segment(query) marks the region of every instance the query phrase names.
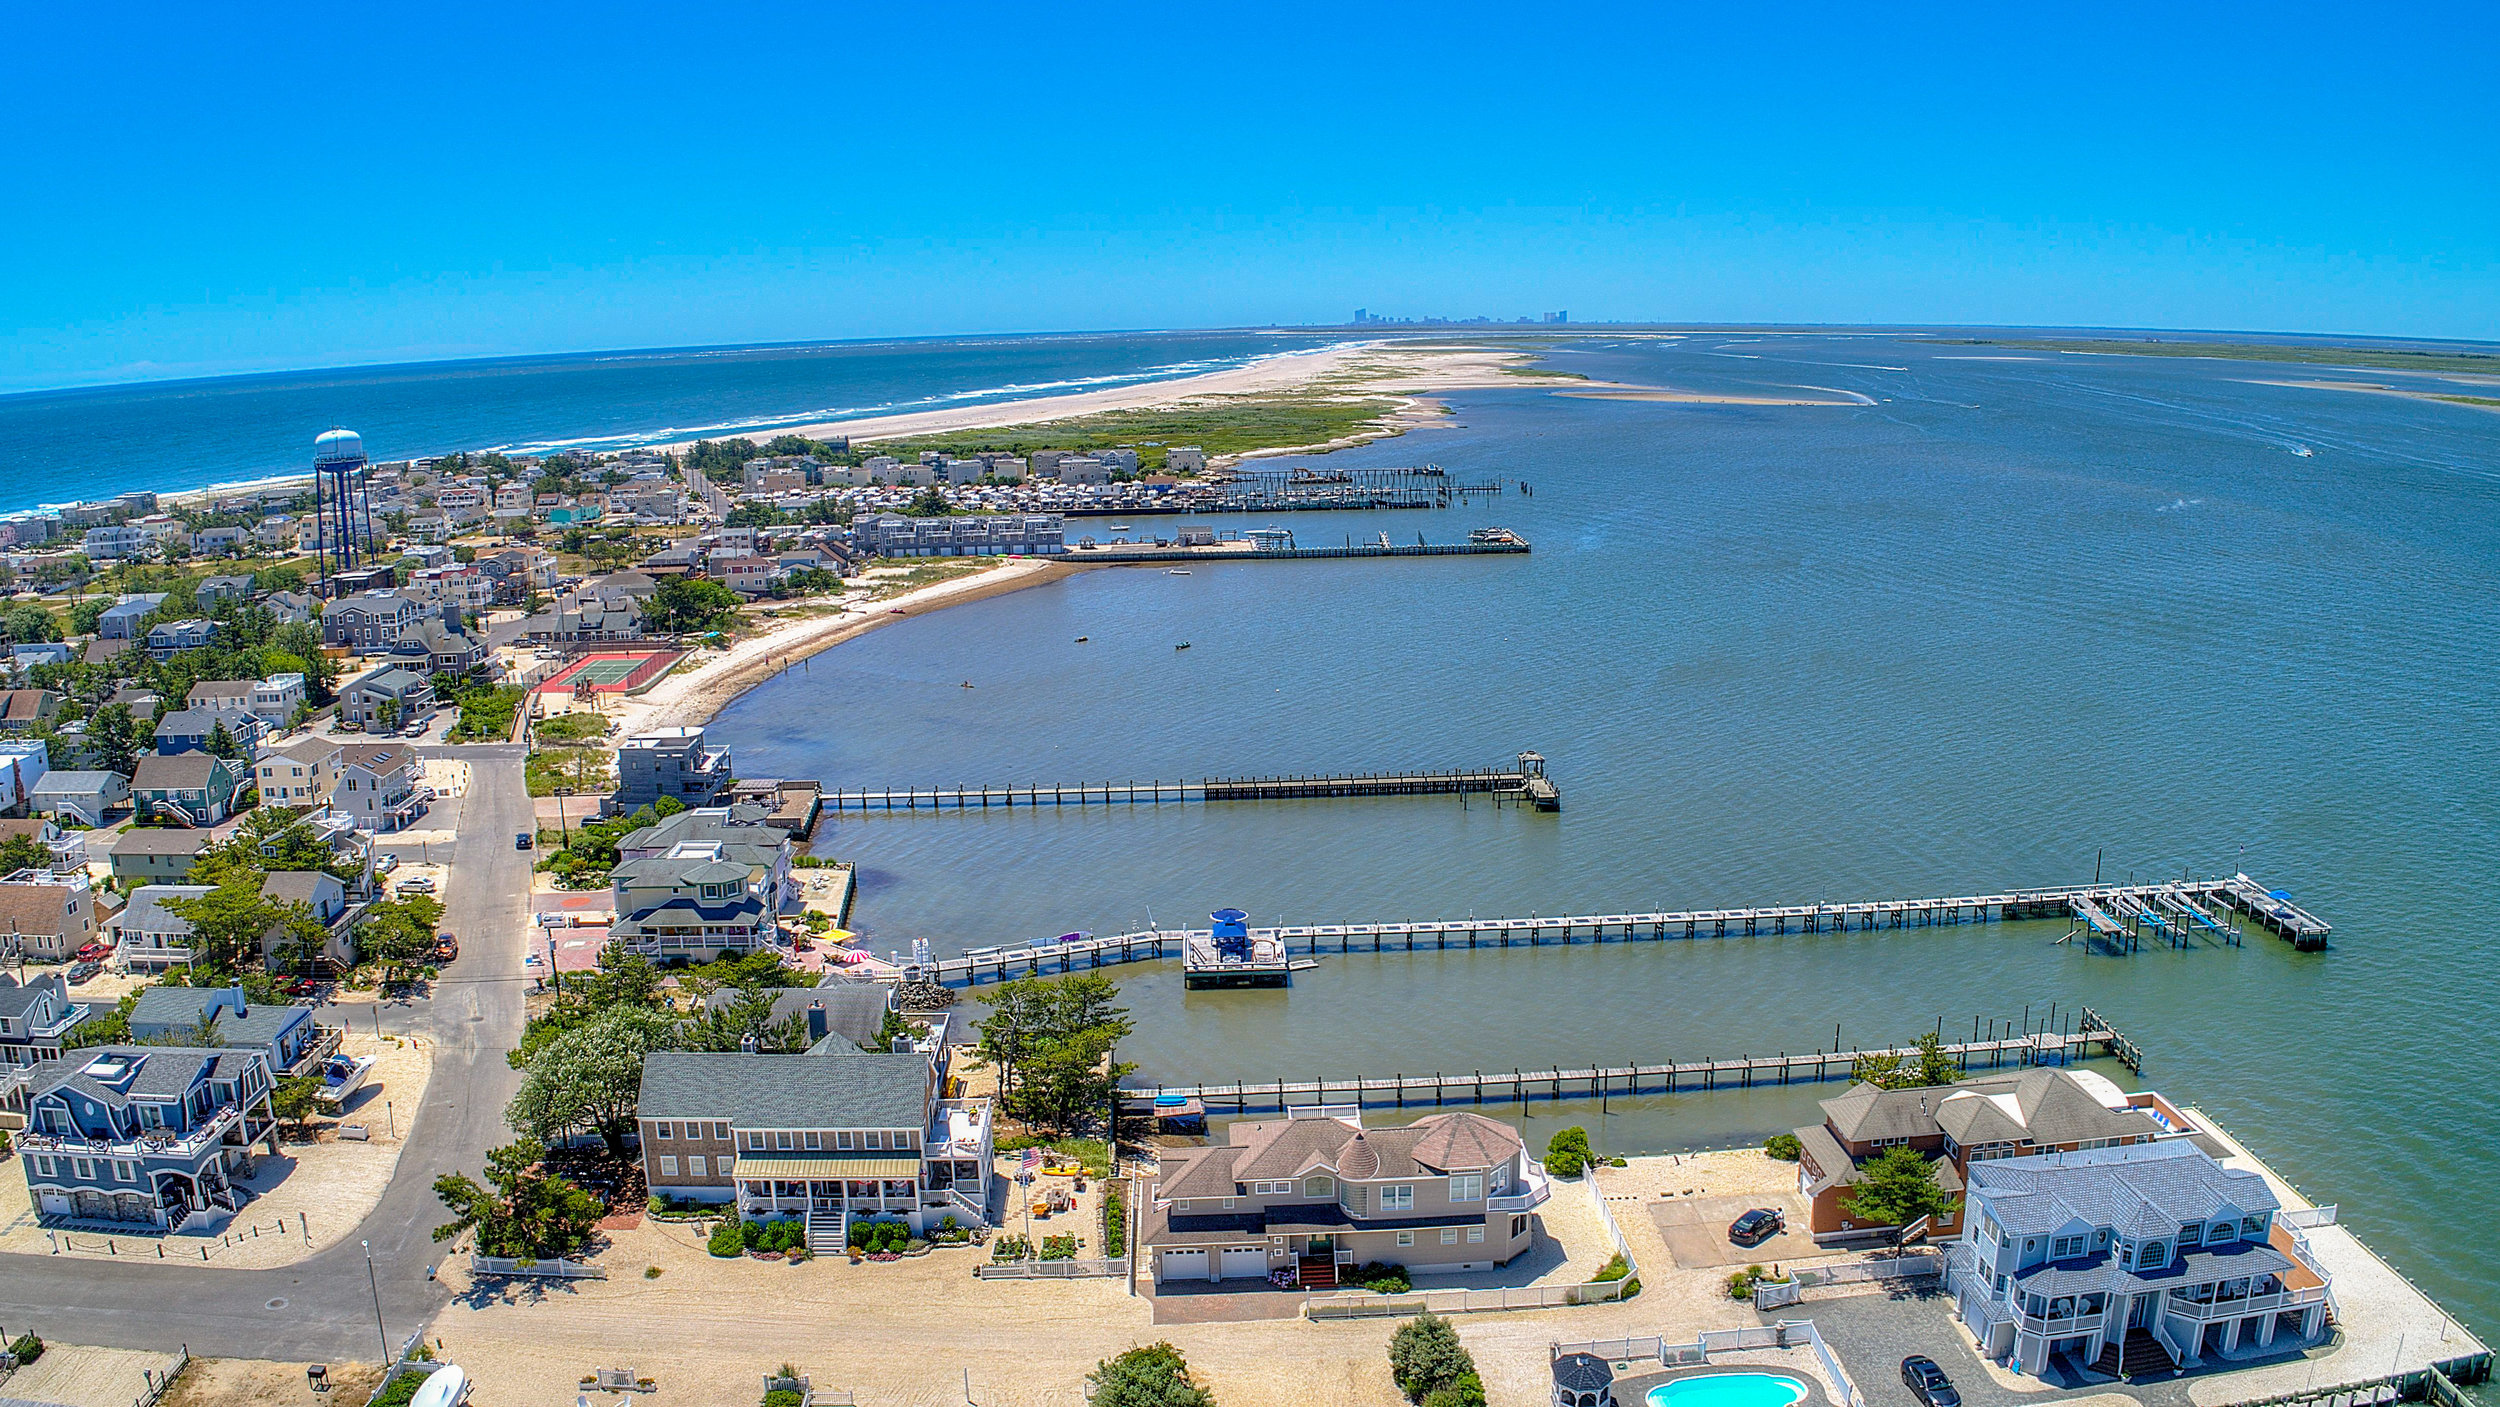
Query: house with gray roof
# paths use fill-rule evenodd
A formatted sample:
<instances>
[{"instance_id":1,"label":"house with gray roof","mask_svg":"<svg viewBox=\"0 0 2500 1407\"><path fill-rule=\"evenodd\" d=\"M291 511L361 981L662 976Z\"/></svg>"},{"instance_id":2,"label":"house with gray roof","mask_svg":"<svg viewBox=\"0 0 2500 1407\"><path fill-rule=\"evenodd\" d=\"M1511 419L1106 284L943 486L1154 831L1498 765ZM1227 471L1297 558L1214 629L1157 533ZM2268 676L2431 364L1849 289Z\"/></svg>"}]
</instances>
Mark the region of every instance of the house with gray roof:
<instances>
[{"instance_id":1,"label":"house with gray roof","mask_svg":"<svg viewBox=\"0 0 2500 1407\"><path fill-rule=\"evenodd\" d=\"M124 1045L75 1050L31 1068L20 1077L26 1125L13 1140L38 1219L49 1225L105 1223L173 1231L194 1215L229 1216L244 1204L235 1183L253 1168L253 1142L266 1135L272 1157L277 1153L271 1074L264 1056L255 1050Z\"/></svg>"},{"instance_id":2,"label":"house with gray roof","mask_svg":"<svg viewBox=\"0 0 2500 1407\"><path fill-rule=\"evenodd\" d=\"M207 750L221 726L241 756L249 756L259 743L263 730L260 721L248 712L220 710L196 706L163 713L157 720L153 732L156 753L165 756Z\"/></svg>"},{"instance_id":3,"label":"house with gray roof","mask_svg":"<svg viewBox=\"0 0 2500 1407\"><path fill-rule=\"evenodd\" d=\"M49 771L27 794L30 811L92 828L102 826L109 814L128 804L131 795L126 777L110 771L74 769Z\"/></svg>"},{"instance_id":4,"label":"house with gray roof","mask_svg":"<svg viewBox=\"0 0 2500 1407\"><path fill-rule=\"evenodd\" d=\"M1985 1355L2018 1372L2039 1377L2058 1359L2128 1376L2195 1368L2214 1358L2277 1350L2285 1337L2305 1346L2326 1334L2330 1276L2310 1252L2298 1230L2279 1221L2281 1203L2260 1173L2227 1166L2188 1139L1977 1162L1968 1169L1965 1232L1948 1247L1946 1283L1957 1313Z\"/></svg>"},{"instance_id":5,"label":"house with gray roof","mask_svg":"<svg viewBox=\"0 0 2500 1407\"><path fill-rule=\"evenodd\" d=\"M96 633L99 639L135 640L142 635L138 624L156 610L166 598L166 593L148 593L126 596L99 615Z\"/></svg>"},{"instance_id":6,"label":"house with gray roof","mask_svg":"<svg viewBox=\"0 0 2500 1407\"><path fill-rule=\"evenodd\" d=\"M215 988L158 985L141 989L128 1021L133 1040L144 1043L167 1039L189 1046L256 1050L266 1058L270 1070L279 1076L289 1073L314 1050L318 1036L312 1008L290 1004L252 1003L241 987Z\"/></svg>"},{"instance_id":7,"label":"house with gray roof","mask_svg":"<svg viewBox=\"0 0 2500 1407\"><path fill-rule=\"evenodd\" d=\"M189 922L167 907L167 901L194 898L214 892L211 886L172 884L144 884L133 891L126 907L110 922L119 958L127 970L161 972L191 963L193 930ZM196 835L202 832L144 832L149 833Z\"/></svg>"},{"instance_id":8,"label":"house with gray roof","mask_svg":"<svg viewBox=\"0 0 2500 1407\"><path fill-rule=\"evenodd\" d=\"M1286 1270L1303 1289L1334 1289L1341 1266L1382 1261L1416 1273L1476 1270L1507 1263L1536 1243L1550 1182L1510 1126L1474 1113L1446 1112L1395 1126L1366 1127L1357 1111L1230 1124L1223 1144L1165 1152L1142 1217L1140 1240L1158 1283L1233 1280L1261 1281Z\"/></svg>"},{"instance_id":9,"label":"house with gray roof","mask_svg":"<svg viewBox=\"0 0 2500 1407\"><path fill-rule=\"evenodd\" d=\"M989 1100L945 1100L943 1051L872 1055L829 1039L803 1054L655 1052L645 1059L637 1109L645 1177L653 1195L734 1204L746 1218L803 1218L811 1249L839 1250L851 1219L902 1221L922 1233L948 1220L965 1227L990 1224L989 1174L994 1138Z\"/></svg>"},{"instance_id":10,"label":"house with gray roof","mask_svg":"<svg viewBox=\"0 0 2500 1407\"><path fill-rule=\"evenodd\" d=\"M1863 1082L1822 1103L1824 1121L1794 1130L1800 1145L1800 1193L1811 1205L1811 1231L1820 1243L1889 1237L1893 1229L1852 1210L1850 1194L1866 1161L1894 1147L1908 1147L1930 1161L1941 1189L1958 1195L1972 1163L2056 1151L2072 1151L2201 1136L2188 1116L2155 1091L2124 1092L2105 1077L2091 1071L2045 1066L1964 1079L1949 1085L1890 1089ZM1930 1232L1948 1236L1961 1230L1955 1213L1935 1217Z\"/></svg>"},{"instance_id":11,"label":"house with gray roof","mask_svg":"<svg viewBox=\"0 0 2500 1407\"><path fill-rule=\"evenodd\" d=\"M335 970L344 970L354 964L354 951L345 886L335 875L318 871L276 871L266 875L261 888L262 897L281 903L301 903L327 931L317 957ZM304 955L294 952L292 940L285 925L275 925L261 937L261 956L273 970L299 965Z\"/></svg>"},{"instance_id":12,"label":"house with gray roof","mask_svg":"<svg viewBox=\"0 0 2500 1407\"><path fill-rule=\"evenodd\" d=\"M338 693L338 720L342 726L358 729L391 731L429 717L438 705L428 676L392 664L374 670L344 686Z\"/></svg>"},{"instance_id":13,"label":"house with gray roof","mask_svg":"<svg viewBox=\"0 0 2500 1407\"><path fill-rule=\"evenodd\" d=\"M768 1019L775 1025L791 1021L801 1022L811 1045L832 1037L864 1051L874 1049L888 1013L896 1009L896 987L891 983L852 981L830 976L821 986L777 989ZM727 1011L746 995L736 987L724 987L711 992L702 1002L705 1012Z\"/></svg>"},{"instance_id":14,"label":"house with gray roof","mask_svg":"<svg viewBox=\"0 0 2500 1407\"><path fill-rule=\"evenodd\" d=\"M90 1007L71 1000L65 981L57 974L38 975L23 982L0 972L0 1075L59 1057L65 1035L90 1015Z\"/></svg>"}]
</instances>

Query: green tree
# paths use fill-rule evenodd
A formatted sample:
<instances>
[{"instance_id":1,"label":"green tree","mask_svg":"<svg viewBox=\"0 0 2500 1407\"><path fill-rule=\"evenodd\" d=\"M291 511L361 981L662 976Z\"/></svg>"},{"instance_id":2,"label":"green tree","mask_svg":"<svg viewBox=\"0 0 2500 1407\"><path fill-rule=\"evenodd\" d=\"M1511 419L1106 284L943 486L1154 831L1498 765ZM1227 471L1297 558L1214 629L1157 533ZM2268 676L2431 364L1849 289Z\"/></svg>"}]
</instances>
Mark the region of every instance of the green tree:
<instances>
[{"instance_id":1,"label":"green tree","mask_svg":"<svg viewBox=\"0 0 2500 1407\"><path fill-rule=\"evenodd\" d=\"M760 1051L796 1054L809 1046L805 1017L797 1016L776 1020L772 1014L778 991L770 988L734 988L736 995L721 1007L706 1011L683 1026L677 1034L677 1048L696 1051L735 1052L745 1049L745 1040L754 1039Z\"/></svg>"},{"instance_id":2,"label":"green tree","mask_svg":"<svg viewBox=\"0 0 2500 1407\"><path fill-rule=\"evenodd\" d=\"M741 598L718 582L681 576L663 579L654 590L646 620L652 630L669 633L696 634L720 628L734 617Z\"/></svg>"},{"instance_id":3,"label":"green tree","mask_svg":"<svg viewBox=\"0 0 2500 1407\"><path fill-rule=\"evenodd\" d=\"M430 1233L440 1243L474 1230L478 1253L494 1257L545 1259L574 1255L586 1247L606 1209L598 1199L570 1181L547 1174L541 1165L544 1148L526 1140L491 1150L487 1153L484 1186L462 1173L445 1174L435 1179L434 1190L454 1218Z\"/></svg>"},{"instance_id":4,"label":"green tree","mask_svg":"<svg viewBox=\"0 0 2500 1407\"><path fill-rule=\"evenodd\" d=\"M261 895L258 876L243 871L201 895L165 899L162 906L190 925L193 968L217 981L231 978L257 957L263 936L289 918L287 907Z\"/></svg>"},{"instance_id":5,"label":"green tree","mask_svg":"<svg viewBox=\"0 0 2500 1407\"><path fill-rule=\"evenodd\" d=\"M358 924L355 935L358 960L381 965L386 981L399 982L412 981L430 962L443 912L441 904L431 896L410 894L370 906Z\"/></svg>"},{"instance_id":6,"label":"green tree","mask_svg":"<svg viewBox=\"0 0 2500 1407\"><path fill-rule=\"evenodd\" d=\"M1389 1340L1388 1355L1394 1379L1402 1393L1412 1402L1423 1402L1427 1396L1456 1382L1461 1376L1474 1375L1475 1365L1448 1320L1428 1311L1396 1328Z\"/></svg>"},{"instance_id":7,"label":"green tree","mask_svg":"<svg viewBox=\"0 0 2500 1407\"><path fill-rule=\"evenodd\" d=\"M1113 1089L1136 1068L1133 1063L1113 1061L1110 1054L1126 1023L1084 1027L1042 1042L1026 1060L1017 1093L1016 1110L1027 1119L1053 1129L1070 1131L1091 1121L1106 1109Z\"/></svg>"},{"instance_id":8,"label":"green tree","mask_svg":"<svg viewBox=\"0 0 2500 1407\"><path fill-rule=\"evenodd\" d=\"M52 864L53 858L49 848L40 841L29 835L12 835L0 841L0 875L13 874L21 870L47 868Z\"/></svg>"},{"instance_id":9,"label":"green tree","mask_svg":"<svg viewBox=\"0 0 2500 1407\"><path fill-rule=\"evenodd\" d=\"M1904 1146L1885 1149L1859 1167L1858 1181L1842 1199L1842 1211L1854 1220L1885 1226L1902 1226L1922 1216L1938 1216L1953 1210L1958 1203L1939 1186L1932 1163L1915 1150Z\"/></svg>"},{"instance_id":10,"label":"green tree","mask_svg":"<svg viewBox=\"0 0 2500 1407\"><path fill-rule=\"evenodd\" d=\"M97 710L89 721L88 738L98 769L128 775L134 768L136 759L153 740L136 720L125 704L107 704Z\"/></svg>"},{"instance_id":11,"label":"green tree","mask_svg":"<svg viewBox=\"0 0 2500 1407\"><path fill-rule=\"evenodd\" d=\"M267 647L306 663L308 701L317 708L326 706L335 701L338 678L338 662L323 652L319 632L313 625L302 621L274 625L267 639Z\"/></svg>"},{"instance_id":12,"label":"green tree","mask_svg":"<svg viewBox=\"0 0 2500 1407\"><path fill-rule=\"evenodd\" d=\"M39 605L29 603L10 608L1 619L11 643L37 643L59 640L60 634L57 622L50 612Z\"/></svg>"},{"instance_id":13,"label":"green tree","mask_svg":"<svg viewBox=\"0 0 2500 1407\"><path fill-rule=\"evenodd\" d=\"M1932 1032L1920 1036L1907 1054L1871 1053L1859 1055L1853 1063L1852 1079L1886 1089L1907 1089L1951 1084L1963 1075L1958 1063L1944 1048L1939 1036Z\"/></svg>"},{"instance_id":14,"label":"green tree","mask_svg":"<svg viewBox=\"0 0 2500 1407\"><path fill-rule=\"evenodd\" d=\"M134 990L125 994L111 1010L95 1012L86 1020L70 1028L62 1037L62 1045L66 1050L128 1043L130 1039L130 1019L138 1000L138 991Z\"/></svg>"},{"instance_id":15,"label":"green tree","mask_svg":"<svg viewBox=\"0 0 2500 1407\"><path fill-rule=\"evenodd\" d=\"M316 1097L323 1088L322 1080L314 1076L294 1076L278 1079L271 1092L273 1110L281 1121L291 1125L301 1126L309 1121L316 1107Z\"/></svg>"},{"instance_id":16,"label":"green tree","mask_svg":"<svg viewBox=\"0 0 2500 1407\"><path fill-rule=\"evenodd\" d=\"M899 511L906 516L917 517L930 517L947 516L956 511L941 490L932 486L921 490Z\"/></svg>"},{"instance_id":17,"label":"green tree","mask_svg":"<svg viewBox=\"0 0 2500 1407\"><path fill-rule=\"evenodd\" d=\"M76 602L70 609L70 622L73 632L84 635L93 635L98 629L101 616L115 605L115 601L101 597Z\"/></svg>"},{"instance_id":18,"label":"green tree","mask_svg":"<svg viewBox=\"0 0 2500 1407\"><path fill-rule=\"evenodd\" d=\"M1546 1150L1545 1167L1550 1174L1563 1177L1577 1177L1595 1160L1586 1131L1581 1126L1571 1126L1557 1131L1549 1140Z\"/></svg>"},{"instance_id":19,"label":"green tree","mask_svg":"<svg viewBox=\"0 0 2500 1407\"><path fill-rule=\"evenodd\" d=\"M1213 1395L1192 1380L1182 1353L1166 1341L1125 1351L1112 1359L1101 1361L1087 1377L1091 1407L1213 1407Z\"/></svg>"},{"instance_id":20,"label":"green tree","mask_svg":"<svg viewBox=\"0 0 2500 1407\"><path fill-rule=\"evenodd\" d=\"M1486 1407L1486 1398L1483 1384L1479 1375L1471 1371L1460 1375L1449 1383L1433 1390L1422 1401L1422 1407Z\"/></svg>"},{"instance_id":21,"label":"green tree","mask_svg":"<svg viewBox=\"0 0 2500 1407\"><path fill-rule=\"evenodd\" d=\"M518 1133L547 1142L581 1129L597 1133L616 1162L627 1162L624 1135L633 1126L644 1060L649 1051L675 1048L679 1022L666 1012L637 1007L619 1007L602 1012L595 1019L548 1042L528 1061L521 1086L506 1111L507 1122Z\"/></svg>"},{"instance_id":22,"label":"green tree","mask_svg":"<svg viewBox=\"0 0 2500 1407\"><path fill-rule=\"evenodd\" d=\"M1117 1007L1118 985L1097 973L1054 980L1027 978L1005 984L993 994L991 1014L977 1026L979 1059L998 1068L1002 1102L1019 1114L1064 1130L1085 1119L1107 1097L1107 1090L1129 1067L1110 1061L1111 1048L1134 1029L1123 1008Z\"/></svg>"},{"instance_id":23,"label":"green tree","mask_svg":"<svg viewBox=\"0 0 2500 1407\"><path fill-rule=\"evenodd\" d=\"M244 750L221 718L212 725L212 730L205 740L204 750L214 756L236 761L247 760Z\"/></svg>"}]
</instances>

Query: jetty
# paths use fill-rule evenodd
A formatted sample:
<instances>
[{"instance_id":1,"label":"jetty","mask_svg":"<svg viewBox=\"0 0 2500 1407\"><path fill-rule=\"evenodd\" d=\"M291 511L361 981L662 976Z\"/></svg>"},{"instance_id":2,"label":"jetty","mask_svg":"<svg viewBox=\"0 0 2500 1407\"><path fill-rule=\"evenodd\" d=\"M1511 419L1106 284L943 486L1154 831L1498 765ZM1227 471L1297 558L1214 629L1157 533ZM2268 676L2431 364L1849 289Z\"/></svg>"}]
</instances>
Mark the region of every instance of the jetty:
<instances>
[{"instance_id":1,"label":"jetty","mask_svg":"<svg viewBox=\"0 0 2500 1407\"><path fill-rule=\"evenodd\" d=\"M1089 538L1081 539L1055 560L1075 565L1134 565L1213 564L1222 562L1509 555L1530 554L1533 546L1525 539L1505 529L1480 530L1463 543L1428 543L1420 536L1412 543L1393 542L1385 532L1366 542L1348 538L1342 545L1302 546L1281 530L1253 531L1246 540L1227 540L1204 543L1097 543Z\"/></svg>"},{"instance_id":2,"label":"jetty","mask_svg":"<svg viewBox=\"0 0 2500 1407\"><path fill-rule=\"evenodd\" d=\"M1870 1057L1917 1058L1917 1047L1891 1047L1624 1065L1353 1076L1304 1080L1134 1086L1118 1092L1125 1109L1142 1113L1240 1114L1321 1104L1395 1108L1476 1104L1525 1104L1533 1100L1594 1100L1849 1079L1859 1060ZM1964 1070L2065 1064L2097 1056L2115 1059L2140 1076L2145 1056L2142 1049L2086 1006L2071 1023L2071 1030L2029 1029L1942 1045Z\"/></svg>"},{"instance_id":3,"label":"jetty","mask_svg":"<svg viewBox=\"0 0 2500 1407\"><path fill-rule=\"evenodd\" d=\"M860 790L821 793L820 806L837 812L966 811L1046 806L1201 804L1210 802L1472 794L1490 795L1503 804L1516 800L1546 813L1560 810L1560 791L1546 773L1543 755L1528 750L1519 754L1514 766L1444 771L1280 775L1196 780Z\"/></svg>"},{"instance_id":4,"label":"jetty","mask_svg":"<svg viewBox=\"0 0 2500 1407\"><path fill-rule=\"evenodd\" d=\"M1859 932L2063 917L2080 922L2100 952L2135 952L2147 937L2179 949L2208 944L2239 946L2238 930L2210 917L2214 907L2248 917L2306 952L2324 948L2330 926L2242 873L2227 878L2057 887L1940 898L1785 905L1722 909L1273 927L1248 930L1253 939L1273 942L1288 957L1487 948L1538 948L1593 943L1714 939L1771 935ZM1182 957L1190 940L1212 938L1211 929L1156 929L1061 942L1005 947L913 967L911 976L952 986L969 986L1120 964ZM2164 917L2168 902L2205 911L2214 928Z\"/></svg>"}]
</instances>

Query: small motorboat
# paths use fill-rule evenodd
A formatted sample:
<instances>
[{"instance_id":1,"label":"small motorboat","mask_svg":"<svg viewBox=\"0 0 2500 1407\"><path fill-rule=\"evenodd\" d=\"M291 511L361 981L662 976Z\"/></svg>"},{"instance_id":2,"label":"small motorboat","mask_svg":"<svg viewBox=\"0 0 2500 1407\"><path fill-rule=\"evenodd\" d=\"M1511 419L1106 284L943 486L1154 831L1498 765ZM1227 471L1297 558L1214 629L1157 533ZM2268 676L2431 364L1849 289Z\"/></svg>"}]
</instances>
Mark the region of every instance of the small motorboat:
<instances>
[{"instance_id":1,"label":"small motorboat","mask_svg":"<svg viewBox=\"0 0 2500 1407\"><path fill-rule=\"evenodd\" d=\"M342 1106L353 1093L363 1085L377 1061L376 1057L333 1055L324 1062L320 1072L322 1087L314 1096L317 1101L325 1105Z\"/></svg>"},{"instance_id":2,"label":"small motorboat","mask_svg":"<svg viewBox=\"0 0 2500 1407\"><path fill-rule=\"evenodd\" d=\"M972 689L976 687L971 681L966 680L961 683L959 687L966 689Z\"/></svg>"},{"instance_id":3,"label":"small motorboat","mask_svg":"<svg viewBox=\"0 0 2500 1407\"><path fill-rule=\"evenodd\" d=\"M1187 650L1191 648L1191 643L1185 641L1179 643L1174 647L1176 651L1181 650Z\"/></svg>"},{"instance_id":4,"label":"small motorboat","mask_svg":"<svg viewBox=\"0 0 2500 1407\"><path fill-rule=\"evenodd\" d=\"M1173 576L1189 576L1193 574L1189 569L1181 568L1172 568L1167 570L1166 574Z\"/></svg>"},{"instance_id":5,"label":"small motorboat","mask_svg":"<svg viewBox=\"0 0 2500 1407\"><path fill-rule=\"evenodd\" d=\"M1091 637L1087 636L1080 636L1075 638L1074 643L1088 643Z\"/></svg>"}]
</instances>

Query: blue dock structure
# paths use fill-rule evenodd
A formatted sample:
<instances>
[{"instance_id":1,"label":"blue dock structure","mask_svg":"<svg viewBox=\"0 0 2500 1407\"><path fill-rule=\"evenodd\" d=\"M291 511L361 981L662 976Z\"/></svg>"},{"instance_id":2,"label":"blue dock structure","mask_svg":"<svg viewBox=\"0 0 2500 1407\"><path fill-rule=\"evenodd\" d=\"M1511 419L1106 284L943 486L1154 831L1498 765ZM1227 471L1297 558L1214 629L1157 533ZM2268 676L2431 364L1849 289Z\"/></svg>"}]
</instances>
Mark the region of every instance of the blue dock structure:
<instances>
[{"instance_id":1,"label":"blue dock structure","mask_svg":"<svg viewBox=\"0 0 2500 1407\"><path fill-rule=\"evenodd\" d=\"M2226 908L2253 919L2303 951L2323 950L2331 927L2242 873L2229 878L2067 886L1942 898L1629 913L1247 928L1252 942L1272 942L1286 959L1403 951L1564 946L1575 944L1858 932L2034 919L2072 918L2090 930L2102 952L2135 952L2149 931L2175 947L2193 947L2201 930L2210 942L2237 947L2237 931L2212 916L2208 907ZM985 950L912 967L909 976L953 986L974 986L1026 976L1058 974L1111 965L1187 957L1192 942L1214 943L1211 929L1148 929L1069 942ZM2169 906L2193 911L2183 922Z\"/></svg>"}]
</instances>

